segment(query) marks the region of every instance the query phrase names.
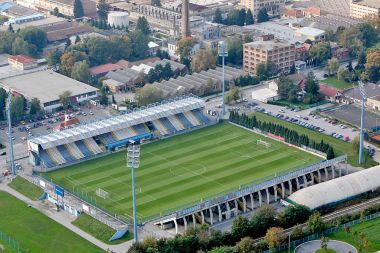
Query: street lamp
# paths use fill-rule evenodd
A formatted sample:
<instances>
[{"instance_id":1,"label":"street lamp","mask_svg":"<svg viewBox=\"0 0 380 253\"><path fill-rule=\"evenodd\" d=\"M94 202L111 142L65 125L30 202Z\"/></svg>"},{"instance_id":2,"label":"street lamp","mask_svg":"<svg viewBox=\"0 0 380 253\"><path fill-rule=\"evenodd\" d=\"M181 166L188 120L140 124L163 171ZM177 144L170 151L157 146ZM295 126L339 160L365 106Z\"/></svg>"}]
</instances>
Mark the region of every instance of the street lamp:
<instances>
[{"instance_id":1,"label":"street lamp","mask_svg":"<svg viewBox=\"0 0 380 253\"><path fill-rule=\"evenodd\" d=\"M138 222L137 217L136 198L135 179L134 170L135 168L139 168L140 164L140 147L139 143L134 141L130 141L127 150L127 167L131 168L132 178L132 184L133 204L133 209L134 229L134 240L137 244L138 240Z\"/></svg>"},{"instance_id":2,"label":"street lamp","mask_svg":"<svg viewBox=\"0 0 380 253\"><path fill-rule=\"evenodd\" d=\"M225 111L225 103L224 99L225 95L225 57L228 57L228 52L227 47L224 41L220 41L218 44L218 55L222 57L222 67L223 71L222 76L222 118L224 117Z\"/></svg>"},{"instance_id":3,"label":"street lamp","mask_svg":"<svg viewBox=\"0 0 380 253\"><path fill-rule=\"evenodd\" d=\"M12 92L11 91L8 92L7 103L7 114L8 128L9 146L10 152L10 156L11 170L13 175L15 176L16 174L16 170L14 160L14 156L13 143L12 134L11 115L12 94Z\"/></svg>"}]
</instances>

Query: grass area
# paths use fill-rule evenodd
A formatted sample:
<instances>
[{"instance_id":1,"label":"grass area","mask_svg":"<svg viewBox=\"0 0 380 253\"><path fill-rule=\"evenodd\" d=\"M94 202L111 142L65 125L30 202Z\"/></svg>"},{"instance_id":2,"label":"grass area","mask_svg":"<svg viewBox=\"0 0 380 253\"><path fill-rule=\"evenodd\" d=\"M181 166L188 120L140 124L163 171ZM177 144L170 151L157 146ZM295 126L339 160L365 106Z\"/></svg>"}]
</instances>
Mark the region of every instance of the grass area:
<instances>
[{"instance_id":1,"label":"grass area","mask_svg":"<svg viewBox=\"0 0 380 253\"><path fill-rule=\"evenodd\" d=\"M328 77L325 79L321 80L321 82L333 87L337 88L338 89L346 89L351 88L355 85L354 84L346 82L347 81L337 79L336 77Z\"/></svg>"},{"instance_id":2,"label":"grass area","mask_svg":"<svg viewBox=\"0 0 380 253\"><path fill-rule=\"evenodd\" d=\"M297 149L293 148L225 122L189 133L154 142L141 147L141 167L136 170L137 206L140 220L172 210L199 203L234 190L249 184L262 182L284 172L288 172L317 162L320 158ZM45 174L60 185L70 190L82 191L86 195L96 199L97 204L109 210L114 213L128 217L132 217L132 199L130 170L125 167L125 152L119 152L108 156ZM98 187L108 192L109 196L105 199L97 197L95 192ZM272 144L268 149L256 143L259 138Z\"/></svg>"},{"instance_id":3,"label":"grass area","mask_svg":"<svg viewBox=\"0 0 380 253\"><path fill-rule=\"evenodd\" d=\"M310 108L308 107L310 106L300 102L299 103L295 103L285 100L276 100L278 101L270 102L268 103L282 106L287 106L293 108L298 108L302 110Z\"/></svg>"},{"instance_id":4,"label":"grass area","mask_svg":"<svg viewBox=\"0 0 380 253\"><path fill-rule=\"evenodd\" d=\"M35 185L31 183L25 179L19 176L17 176L17 177L13 179L11 183L9 183L9 186L15 190L19 192L25 196L32 200L36 200L43 194L43 190Z\"/></svg>"},{"instance_id":5,"label":"grass area","mask_svg":"<svg viewBox=\"0 0 380 253\"><path fill-rule=\"evenodd\" d=\"M103 252L103 251L84 239L78 236L63 226L57 223L35 209L29 207L23 202L5 192L0 191L0 230L9 235L10 235L21 244L22 249L28 252L61 253L73 252L92 253Z\"/></svg>"},{"instance_id":6,"label":"grass area","mask_svg":"<svg viewBox=\"0 0 380 253\"><path fill-rule=\"evenodd\" d=\"M336 251L332 249L327 248L326 250L324 249L319 249L316 251L314 252L317 253L336 253Z\"/></svg>"},{"instance_id":7,"label":"grass area","mask_svg":"<svg viewBox=\"0 0 380 253\"><path fill-rule=\"evenodd\" d=\"M326 142L333 146L336 155L340 155L347 154L348 156L348 163L354 166L359 166L358 161L358 154L354 152L352 148L350 143L340 140L328 135L319 133L319 132L305 128L293 123L288 122L266 114L257 112L253 114L258 118L258 120L279 124L296 131L299 133L306 134L312 140L319 142L322 140ZM371 158L370 158L365 161L365 167L372 167L378 164Z\"/></svg>"},{"instance_id":8,"label":"grass area","mask_svg":"<svg viewBox=\"0 0 380 253\"><path fill-rule=\"evenodd\" d=\"M77 219L72 222L72 224L76 226L82 230L92 235L96 238L102 241L107 244L117 244L133 239L133 234L129 232L120 239L119 240L109 241L109 240L116 231L108 226L104 224L90 216L84 213L82 213Z\"/></svg>"},{"instance_id":9,"label":"grass area","mask_svg":"<svg viewBox=\"0 0 380 253\"><path fill-rule=\"evenodd\" d=\"M340 240L348 243L358 248L359 246L358 241L353 234L356 230L358 232L362 232L365 234L368 241L368 247L361 253L372 253L380 250L380 217L371 221L365 222L358 225L352 226L350 229L350 234L344 231L340 231L336 233L329 236L329 239L336 240Z\"/></svg>"}]
</instances>

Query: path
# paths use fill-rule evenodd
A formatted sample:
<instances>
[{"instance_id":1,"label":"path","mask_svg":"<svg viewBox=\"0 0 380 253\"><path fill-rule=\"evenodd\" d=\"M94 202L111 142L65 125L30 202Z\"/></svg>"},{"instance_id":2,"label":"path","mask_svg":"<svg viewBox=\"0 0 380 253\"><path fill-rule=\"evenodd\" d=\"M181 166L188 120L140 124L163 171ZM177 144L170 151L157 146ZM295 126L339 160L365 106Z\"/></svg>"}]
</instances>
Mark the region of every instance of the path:
<instances>
[{"instance_id":1,"label":"path","mask_svg":"<svg viewBox=\"0 0 380 253\"><path fill-rule=\"evenodd\" d=\"M348 252L357 253L357 250L351 245L344 242L332 240L331 239L328 243L328 248L335 250L338 253L346 253ZM314 252L319 249L321 248L321 243L319 240L315 240L303 244L297 247L295 251L295 253L307 253Z\"/></svg>"}]
</instances>

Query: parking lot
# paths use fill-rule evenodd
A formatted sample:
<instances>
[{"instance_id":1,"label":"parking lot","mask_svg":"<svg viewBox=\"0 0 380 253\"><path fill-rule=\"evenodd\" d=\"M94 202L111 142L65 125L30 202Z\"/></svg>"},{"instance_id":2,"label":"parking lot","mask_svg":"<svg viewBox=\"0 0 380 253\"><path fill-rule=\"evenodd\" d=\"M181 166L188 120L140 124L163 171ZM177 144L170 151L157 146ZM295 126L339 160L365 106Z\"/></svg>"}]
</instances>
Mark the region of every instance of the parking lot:
<instances>
[{"instance_id":1,"label":"parking lot","mask_svg":"<svg viewBox=\"0 0 380 253\"><path fill-rule=\"evenodd\" d=\"M14 123L12 128L13 134L13 138L14 144L25 143L28 138L32 138L38 136L47 134L53 132L53 129L63 121L65 113L63 111L59 113L46 114L40 116L35 119L19 121ZM93 106L87 106L89 107L82 106L75 110L69 110L65 112L71 117L69 118L78 118L80 123L87 123L95 121L109 117L111 115L108 109L103 109L99 107ZM0 125L0 138L1 142L7 144L9 139L8 134L8 129L7 125Z\"/></svg>"}]
</instances>

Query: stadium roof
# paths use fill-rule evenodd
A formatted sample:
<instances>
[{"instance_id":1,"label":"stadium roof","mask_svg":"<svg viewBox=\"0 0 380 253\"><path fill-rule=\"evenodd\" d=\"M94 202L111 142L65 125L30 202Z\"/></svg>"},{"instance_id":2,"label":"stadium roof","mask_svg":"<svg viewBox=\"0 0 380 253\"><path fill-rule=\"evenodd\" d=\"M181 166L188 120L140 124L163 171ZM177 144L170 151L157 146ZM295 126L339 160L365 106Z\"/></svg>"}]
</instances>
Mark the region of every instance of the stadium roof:
<instances>
[{"instance_id":1,"label":"stadium roof","mask_svg":"<svg viewBox=\"0 0 380 253\"><path fill-rule=\"evenodd\" d=\"M314 209L330 204L345 200L363 193L374 190L380 187L380 181L378 180L380 177L380 165L367 169L325 182L302 189L289 196L288 200L308 207Z\"/></svg>"},{"instance_id":2,"label":"stadium roof","mask_svg":"<svg viewBox=\"0 0 380 253\"><path fill-rule=\"evenodd\" d=\"M154 104L136 111L87 124L82 125L54 133L30 139L28 143L40 145L44 149L46 149L70 143L106 133L119 130L142 123L156 119L170 116L187 111L204 107L204 102L202 99L192 96L182 97L158 104Z\"/></svg>"}]
</instances>

